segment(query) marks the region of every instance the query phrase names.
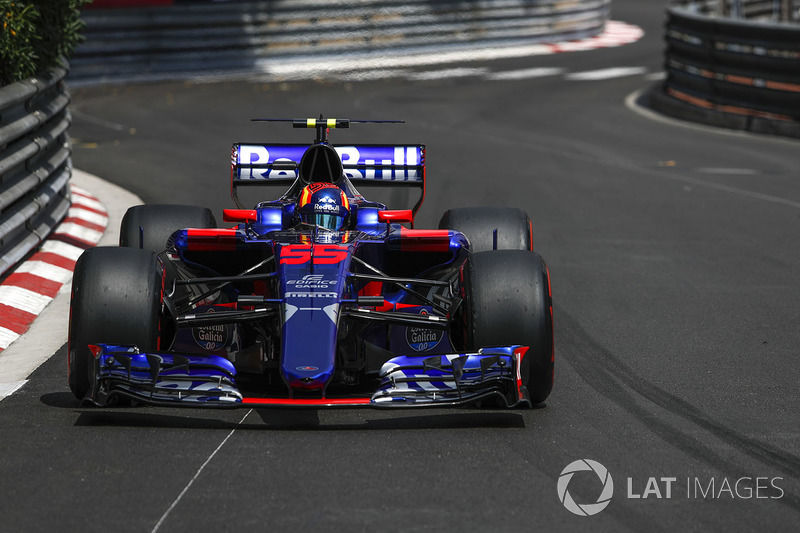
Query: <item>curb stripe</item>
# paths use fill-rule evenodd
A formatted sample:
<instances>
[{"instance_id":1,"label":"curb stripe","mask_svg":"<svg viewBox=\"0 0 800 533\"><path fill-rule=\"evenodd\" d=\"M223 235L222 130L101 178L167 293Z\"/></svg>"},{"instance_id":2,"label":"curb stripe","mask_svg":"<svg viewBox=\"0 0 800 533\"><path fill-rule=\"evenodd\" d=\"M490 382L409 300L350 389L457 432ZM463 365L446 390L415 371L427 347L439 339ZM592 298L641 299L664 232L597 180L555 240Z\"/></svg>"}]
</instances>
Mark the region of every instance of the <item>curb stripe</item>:
<instances>
[{"instance_id":1,"label":"curb stripe","mask_svg":"<svg viewBox=\"0 0 800 533\"><path fill-rule=\"evenodd\" d=\"M32 259L57 267L67 270L71 273L74 268L76 261L63 256L48 252L39 252L32 257Z\"/></svg>"},{"instance_id":2,"label":"curb stripe","mask_svg":"<svg viewBox=\"0 0 800 533\"><path fill-rule=\"evenodd\" d=\"M27 273L49 280L63 284L69 281L72 276L72 267L68 268L64 268L47 262L41 261L39 258L33 257L18 267L15 271L16 274Z\"/></svg>"},{"instance_id":3,"label":"curb stripe","mask_svg":"<svg viewBox=\"0 0 800 533\"><path fill-rule=\"evenodd\" d=\"M6 348L18 338L21 335L17 333L1 326L0 327L0 351Z\"/></svg>"},{"instance_id":4,"label":"curb stripe","mask_svg":"<svg viewBox=\"0 0 800 533\"><path fill-rule=\"evenodd\" d=\"M74 218L83 220L90 223L95 224L104 228L107 226L108 216L98 213L94 211L77 207L69 208L68 216Z\"/></svg>"},{"instance_id":5,"label":"curb stripe","mask_svg":"<svg viewBox=\"0 0 800 533\"><path fill-rule=\"evenodd\" d=\"M91 246L98 241L102 236L102 232L88 228L70 221L64 221L59 227L55 233L55 235L65 235L73 237L76 239L86 242L87 246Z\"/></svg>"},{"instance_id":6,"label":"curb stripe","mask_svg":"<svg viewBox=\"0 0 800 533\"><path fill-rule=\"evenodd\" d=\"M99 212L106 213L104 206L99 201L91 199L84 197L73 198L73 206L79 206L91 209Z\"/></svg>"},{"instance_id":7,"label":"curb stripe","mask_svg":"<svg viewBox=\"0 0 800 533\"><path fill-rule=\"evenodd\" d=\"M104 206L89 192L71 185L72 204L65 219L54 230L37 251L25 262L17 266L16 270L9 274L0 285L0 352L25 333L38 315L52 300L64 284L70 282L75 264L85 249L95 246L102 236L108 224L108 214ZM26 382L0 383L0 397L10 395Z\"/></svg>"},{"instance_id":8,"label":"curb stripe","mask_svg":"<svg viewBox=\"0 0 800 533\"><path fill-rule=\"evenodd\" d=\"M50 253L67 258L73 261L77 261L85 248L78 247L65 242L54 240L48 240L41 246L41 251L45 253Z\"/></svg>"},{"instance_id":9,"label":"curb stripe","mask_svg":"<svg viewBox=\"0 0 800 533\"><path fill-rule=\"evenodd\" d=\"M91 193L84 189L80 187L72 185L71 188L71 193L74 195L78 195L90 200L97 200Z\"/></svg>"},{"instance_id":10,"label":"curb stripe","mask_svg":"<svg viewBox=\"0 0 800 533\"><path fill-rule=\"evenodd\" d=\"M24 289L52 299L58 292L63 283L47 279L33 274L14 272L5 279L4 286L10 286Z\"/></svg>"},{"instance_id":11,"label":"curb stripe","mask_svg":"<svg viewBox=\"0 0 800 533\"><path fill-rule=\"evenodd\" d=\"M53 298L21 287L3 284L0 288L0 301L9 306L37 315L41 312Z\"/></svg>"},{"instance_id":12,"label":"curb stripe","mask_svg":"<svg viewBox=\"0 0 800 533\"><path fill-rule=\"evenodd\" d=\"M108 213L103 209L98 209L91 206L82 204L78 202L73 199L73 203L71 209L79 209L83 211L88 212L94 213L101 216L107 217Z\"/></svg>"},{"instance_id":13,"label":"curb stripe","mask_svg":"<svg viewBox=\"0 0 800 533\"><path fill-rule=\"evenodd\" d=\"M106 224L99 224L89 221L85 219L72 216L71 217L72 213L69 213L67 218L64 219L63 223L68 223L77 225L90 230L98 232L102 235L105 229Z\"/></svg>"},{"instance_id":14,"label":"curb stripe","mask_svg":"<svg viewBox=\"0 0 800 533\"><path fill-rule=\"evenodd\" d=\"M3 324L7 331L10 331L16 334L20 334L25 332L30 324L36 317L34 314L0 303L0 314L4 317Z\"/></svg>"}]
</instances>

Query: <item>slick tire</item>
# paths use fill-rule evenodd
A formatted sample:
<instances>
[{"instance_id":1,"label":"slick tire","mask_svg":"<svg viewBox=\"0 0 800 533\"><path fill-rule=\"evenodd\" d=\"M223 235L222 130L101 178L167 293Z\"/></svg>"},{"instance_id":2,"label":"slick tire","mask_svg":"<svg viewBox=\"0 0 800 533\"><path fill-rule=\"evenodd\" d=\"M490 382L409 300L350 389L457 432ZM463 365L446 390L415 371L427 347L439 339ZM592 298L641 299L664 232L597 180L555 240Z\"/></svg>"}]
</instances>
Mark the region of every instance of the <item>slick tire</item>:
<instances>
[{"instance_id":1,"label":"slick tire","mask_svg":"<svg viewBox=\"0 0 800 533\"><path fill-rule=\"evenodd\" d=\"M498 207L467 207L450 209L444 213L439 222L439 229L456 230L466 235L470 243L470 251L474 253L494 250L494 230L497 229L497 250L533 250L533 234L531 221L525 211L516 208Z\"/></svg>"},{"instance_id":2,"label":"slick tire","mask_svg":"<svg viewBox=\"0 0 800 533\"><path fill-rule=\"evenodd\" d=\"M141 237L141 248L159 253L165 250L168 238L177 230L187 228L217 228L216 220L212 212L207 208L197 206L158 204L149 204L130 207L122 219L119 246L133 248L140 248L140 228L142 228Z\"/></svg>"},{"instance_id":3,"label":"slick tire","mask_svg":"<svg viewBox=\"0 0 800 533\"><path fill-rule=\"evenodd\" d=\"M527 388L533 405L543 402L552 391L554 366L552 304L548 270L540 255L531 251L509 250L474 253L469 259L467 293L468 318L467 327L467 341L473 351L483 347L521 345L530 347L522 361L521 374L523 385Z\"/></svg>"},{"instance_id":4,"label":"slick tire","mask_svg":"<svg viewBox=\"0 0 800 533\"><path fill-rule=\"evenodd\" d=\"M83 399L93 387L95 375L93 356L87 345L100 343L113 344L135 344L143 351L152 351L158 349L163 270L153 251L133 248L100 247L86 250L77 261L73 276L68 341L68 385L77 399Z\"/></svg>"}]
</instances>

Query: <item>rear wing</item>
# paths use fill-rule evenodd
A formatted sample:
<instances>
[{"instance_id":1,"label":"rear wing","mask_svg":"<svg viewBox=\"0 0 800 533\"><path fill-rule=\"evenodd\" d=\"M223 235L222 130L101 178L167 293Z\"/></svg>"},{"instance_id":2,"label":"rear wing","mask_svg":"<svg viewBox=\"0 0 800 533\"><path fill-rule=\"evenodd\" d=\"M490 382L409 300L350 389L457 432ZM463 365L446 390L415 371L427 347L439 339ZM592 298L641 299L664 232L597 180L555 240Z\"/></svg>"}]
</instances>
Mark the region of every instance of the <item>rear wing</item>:
<instances>
[{"instance_id":1,"label":"rear wing","mask_svg":"<svg viewBox=\"0 0 800 533\"><path fill-rule=\"evenodd\" d=\"M425 185L425 145L391 145L370 144L366 145L332 146L341 160L344 175L356 187L360 184L419 187L421 191L420 199L413 208L414 214L418 210L424 197ZM299 171L299 163L310 145L304 144L274 144L270 145L237 143L232 146L231 173L231 193L234 200L240 207L237 192L237 187L287 183L294 183L298 178L304 180Z\"/></svg>"}]
</instances>

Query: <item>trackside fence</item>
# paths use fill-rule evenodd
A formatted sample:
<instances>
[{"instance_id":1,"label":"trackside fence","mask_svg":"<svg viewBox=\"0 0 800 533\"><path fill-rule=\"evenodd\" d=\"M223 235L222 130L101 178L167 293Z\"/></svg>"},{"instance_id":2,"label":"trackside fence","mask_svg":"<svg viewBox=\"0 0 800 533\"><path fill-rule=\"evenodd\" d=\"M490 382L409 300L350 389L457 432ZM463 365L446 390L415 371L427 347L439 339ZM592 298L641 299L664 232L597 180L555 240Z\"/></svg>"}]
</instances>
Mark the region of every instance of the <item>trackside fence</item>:
<instances>
[{"instance_id":1,"label":"trackside fence","mask_svg":"<svg viewBox=\"0 0 800 533\"><path fill-rule=\"evenodd\" d=\"M660 91L651 94L651 104L660 111L687 119L738 129L800 137L800 21L798 13L800 2L729 1L709 0L704 2L675 2L667 8L665 67L667 76Z\"/></svg>"},{"instance_id":2,"label":"trackside fence","mask_svg":"<svg viewBox=\"0 0 800 533\"><path fill-rule=\"evenodd\" d=\"M67 130L71 121L68 105L70 100L63 82L67 70L57 68L48 79L31 78L0 88L0 277L43 241L66 215L71 204L68 185L71 174L71 150Z\"/></svg>"},{"instance_id":3,"label":"trackside fence","mask_svg":"<svg viewBox=\"0 0 800 533\"><path fill-rule=\"evenodd\" d=\"M350 54L381 54L406 53L411 49L447 50L479 44L494 45L577 39L601 33L610 14L611 0L348 0L275 0L243 2L197 2L136 9L90 9L83 12L86 41L78 47L71 60L70 83L117 82L147 78L157 79L176 78L175 74L252 69L265 61Z\"/></svg>"},{"instance_id":4,"label":"trackside fence","mask_svg":"<svg viewBox=\"0 0 800 533\"><path fill-rule=\"evenodd\" d=\"M706 15L728 17L736 19L743 19L782 22L800 21L800 0L682 0L674 3L679 3L694 11Z\"/></svg>"}]
</instances>

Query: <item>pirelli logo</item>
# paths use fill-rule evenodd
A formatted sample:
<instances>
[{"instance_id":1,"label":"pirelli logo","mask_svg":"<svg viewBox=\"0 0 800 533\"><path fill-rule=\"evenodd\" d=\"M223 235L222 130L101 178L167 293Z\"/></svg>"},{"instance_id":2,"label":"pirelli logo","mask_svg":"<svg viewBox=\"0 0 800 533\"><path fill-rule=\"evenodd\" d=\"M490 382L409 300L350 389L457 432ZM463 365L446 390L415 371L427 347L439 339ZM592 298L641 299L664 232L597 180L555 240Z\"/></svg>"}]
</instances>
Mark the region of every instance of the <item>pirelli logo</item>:
<instances>
[{"instance_id":1,"label":"pirelli logo","mask_svg":"<svg viewBox=\"0 0 800 533\"><path fill-rule=\"evenodd\" d=\"M290 293L286 293L285 298L311 298L315 297L326 298L337 298L338 294L335 292L294 292Z\"/></svg>"}]
</instances>

